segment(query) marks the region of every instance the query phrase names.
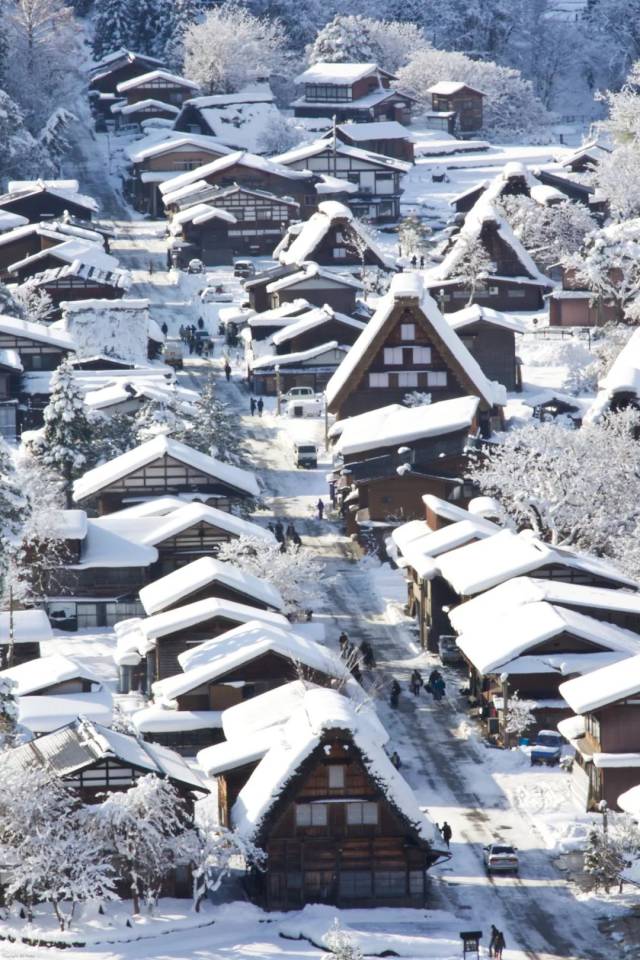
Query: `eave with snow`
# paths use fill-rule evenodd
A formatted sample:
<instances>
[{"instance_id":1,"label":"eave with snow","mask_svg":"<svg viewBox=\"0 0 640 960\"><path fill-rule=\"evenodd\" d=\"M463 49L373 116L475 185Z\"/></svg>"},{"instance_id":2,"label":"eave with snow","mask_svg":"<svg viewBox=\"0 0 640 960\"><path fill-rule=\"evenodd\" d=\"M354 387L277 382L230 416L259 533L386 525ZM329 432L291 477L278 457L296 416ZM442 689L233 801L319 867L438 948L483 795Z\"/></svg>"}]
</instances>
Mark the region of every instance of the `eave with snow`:
<instances>
[{"instance_id":1,"label":"eave with snow","mask_svg":"<svg viewBox=\"0 0 640 960\"><path fill-rule=\"evenodd\" d=\"M420 275L407 273L394 276L389 291L381 301L374 315L327 386L327 400L329 408L340 419L403 400L406 393L417 390L431 393L433 401L465 396L477 396L480 401L480 421L483 432L490 432L493 420L497 426L501 417L501 409L506 401L506 391L502 385L488 379L455 332L447 323L431 296L423 288Z\"/></svg>"},{"instance_id":2,"label":"eave with snow","mask_svg":"<svg viewBox=\"0 0 640 960\"><path fill-rule=\"evenodd\" d=\"M26 217L31 222L62 217L66 214L76 217L82 221L90 221L98 209L98 204L93 198L80 194L78 180L38 180L32 181L10 181L6 193L0 196L0 207L2 211Z\"/></svg>"},{"instance_id":3,"label":"eave with snow","mask_svg":"<svg viewBox=\"0 0 640 960\"><path fill-rule=\"evenodd\" d=\"M414 99L391 88L391 84L396 77L372 63L343 63L317 62L294 79L297 84L304 87L304 95L293 101L294 114L298 117L315 118L319 117L336 118L338 122L370 120L395 121L407 124Z\"/></svg>"},{"instance_id":4,"label":"eave with snow","mask_svg":"<svg viewBox=\"0 0 640 960\"><path fill-rule=\"evenodd\" d=\"M324 201L318 204L318 211L300 227L290 228L274 252L283 265L298 264L309 259L323 266L374 266L386 271L394 268L394 264L380 249L374 239L365 230L347 206L336 201Z\"/></svg>"},{"instance_id":5,"label":"eave with snow","mask_svg":"<svg viewBox=\"0 0 640 960\"><path fill-rule=\"evenodd\" d=\"M259 490L256 479L250 472L217 460L167 436L161 435L106 463L89 471L75 481L73 495L76 503L96 503L100 513L108 513L121 507L127 500L151 498L170 494L199 492L215 498L222 507L235 501L258 496Z\"/></svg>"},{"instance_id":6,"label":"eave with snow","mask_svg":"<svg viewBox=\"0 0 640 960\"><path fill-rule=\"evenodd\" d=\"M401 123L395 120L384 121L365 121L337 124L325 133L323 139L331 140L334 136L343 143L375 154L379 154L397 159L409 163L414 163L414 141L411 132Z\"/></svg>"}]
</instances>

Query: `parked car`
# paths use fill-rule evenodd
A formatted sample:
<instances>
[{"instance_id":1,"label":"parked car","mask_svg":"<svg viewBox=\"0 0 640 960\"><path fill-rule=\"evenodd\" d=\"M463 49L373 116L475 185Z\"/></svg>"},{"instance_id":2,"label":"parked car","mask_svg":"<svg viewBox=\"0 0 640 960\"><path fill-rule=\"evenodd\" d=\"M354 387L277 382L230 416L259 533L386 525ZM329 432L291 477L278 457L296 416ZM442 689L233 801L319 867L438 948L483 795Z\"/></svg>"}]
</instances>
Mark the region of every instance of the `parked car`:
<instances>
[{"instance_id":1,"label":"parked car","mask_svg":"<svg viewBox=\"0 0 640 960\"><path fill-rule=\"evenodd\" d=\"M313 390L310 386L297 386L291 388L281 396L281 401L284 403L288 403L293 400L307 399L311 399L315 397L315 394Z\"/></svg>"},{"instance_id":2,"label":"parked car","mask_svg":"<svg viewBox=\"0 0 640 960\"><path fill-rule=\"evenodd\" d=\"M516 847L500 843L494 843L484 847L484 860L487 873L508 872L518 873L519 868L519 859Z\"/></svg>"},{"instance_id":3,"label":"parked car","mask_svg":"<svg viewBox=\"0 0 640 960\"><path fill-rule=\"evenodd\" d=\"M530 759L531 765L540 765L555 766L560 762L564 740L559 732L551 730L540 730L533 743L527 742L521 744L521 750L529 755Z\"/></svg>"},{"instance_id":4,"label":"parked car","mask_svg":"<svg viewBox=\"0 0 640 960\"><path fill-rule=\"evenodd\" d=\"M318 452L317 446L314 443L306 442L294 442L294 451L296 467L303 468L317 468Z\"/></svg>"},{"instance_id":5,"label":"parked car","mask_svg":"<svg viewBox=\"0 0 640 960\"><path fill-rule=\"evenodd\" d=\"M457 644L457 637L454 635L439 635L438 642L438 646L440 659L443 664L455 666L462 664L465 661Z\"/></svg>"},{"instance_id":6,"label":"parked car","mask_svg":"<svg viewBox=\"0 0 640 960\"><path fill-rule=\"evenodd\" d=\"M251 260L241 259L234 262L234 276L243 279L249 279L255 276L256 272L255 266Z\"/></svg>"},{"instance_id":7,"label":"parked car","mask_svg":"<svg viewBox=\"0 0 640 960\"><path fill-rule=\"evenodd\" d=\"M182 369L184 362L184 350L182 342L179 339L166 339L163 350L163 358L165 363L175 369Z\"/></svg>"}]
</instances>

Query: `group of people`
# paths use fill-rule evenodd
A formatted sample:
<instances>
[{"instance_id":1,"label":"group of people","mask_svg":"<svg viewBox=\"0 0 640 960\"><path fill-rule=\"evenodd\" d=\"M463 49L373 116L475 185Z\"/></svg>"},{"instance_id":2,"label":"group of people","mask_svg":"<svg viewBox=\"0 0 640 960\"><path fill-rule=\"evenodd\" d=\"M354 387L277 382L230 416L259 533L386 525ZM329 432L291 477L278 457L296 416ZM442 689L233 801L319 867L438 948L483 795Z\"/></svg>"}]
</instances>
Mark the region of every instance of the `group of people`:
<instances>
[{"instance_id":1,"label":"group of people","mask_svg":"<svg viewBox=\"0 0 640 960\"><path fill-rule=\"evenodd\" d=\"M339 637L339 643L340 655L347 665L354 678L359 682L361 679L361 667L368 669L373 669L376 665L375 657L372 646L367 640L363 640L357 649L350 641L346 632L342 631Z\"/></svg>"},{"instance_id":2,"label":"group of people","mask_svg":"<svg viewBox=\"0 0 640 960\"><path fill-rule=\"evenodd\" d=\"M260 416L261 418L264 407L264 402L260 396L257 400L252 396L250 402L250 407L251 415L255 415L257 410L259 418Z\"/></svg>"},{"instance_id":3,"label":"group of people","mask_svg":"<svg viewBox=\"0 0 640 960\"><path fill-rule=\"evenodd\" d=\"M493 957L497 960L502 960L503 952L506 946L505 938L503 932L499 930L496 926L492 924L491 929L491 936L489 944L489 957Z\"/></svg>"},{"instance_id":4,"label":"group of people","mask_svg":"<svg viewBox=\"0 0 640 960\"><path fill-rule=\"evenodd\" d=\"M198 319L198 329L195 324L187 325L181 325L179 329L179 335L182 342L187 346L190 355L193 355L209 357L213 352L214 347L213 343L208 336L198 336L198 330L202 331L204 326L202 318Z\"/></svg>"},{"instance_id":5,"label":"group of people","mask_svg":"<svg viewBox=\"0 0 640 960\"><path fill-rule=\"evenodd\" d=\"M274 535L276 539L281 546L283 552L287 547L292 545L298 547L302 545L301 539L292 521L287 524L286 530L282 523L278 518L275 523L269 522L267 527Z\"/></svg>"},{"instance_id":6,"label":"group of people","mask_svg":"<svg viewBox=\"0 0 640 960\"><path fill-rule=\"evenodd\" d=\"M409 687L414 696L418 696L423 687L431 694L434 700L438 701L442 699L446 689L446 685L441 673L436 667L431 672L426 686L419 670L415 669L412 672L409 681ZM400 693L402 689L400 683L394 678L390 690L390 705L394 708L398 707Z\"/></svg>"}]
</instances>

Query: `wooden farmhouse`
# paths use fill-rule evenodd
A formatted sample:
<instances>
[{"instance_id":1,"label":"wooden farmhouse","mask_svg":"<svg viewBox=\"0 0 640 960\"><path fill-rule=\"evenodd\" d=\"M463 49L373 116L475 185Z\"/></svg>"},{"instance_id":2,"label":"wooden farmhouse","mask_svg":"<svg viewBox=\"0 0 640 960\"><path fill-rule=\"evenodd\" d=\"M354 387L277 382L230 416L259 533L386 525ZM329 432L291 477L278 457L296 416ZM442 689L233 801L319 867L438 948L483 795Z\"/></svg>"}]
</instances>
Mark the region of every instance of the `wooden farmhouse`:
<instances>
[{"instance_id":1,"label":"wooden farmhouse","mask_svg":"<svg viewBox=\"0 0 640 960\"><path fill-rule=\"evenodd\" d=\"M99 207L94 199L80 194L78 180L37 180L35 181L9 181L7 192L0 196L0 209L26 218L31 222L60 218L66 213L83 221L90 221Z\"/></svg>"},{"instance_id":2,"label":"wooden farmhouse","mask_svg":"<svg viewBox=\"0 0 640 960\"><path fill-rule=\"evenodd\" d=\"M115 121L116 130L130 130L134 128L140 128L144 121L159 119L170 122L174 121L179 112L178 108L168 103L153 99L145 99L128 104L123 100L116 101L111 107L111 114Z\"/></svg>"},{"instance_id":3,"label":"wooden farmhouse","mask_svg":"<svg viewBox=\"0 0 640 960\"><path fill-rule=\"evenodd\" d=\"M294 115L298 117L319 117L336 118L338 122L357 121L393 120L403 124L409 122L413 99L391 88L391 84L395 77L372 63L341 63L319 62L310 67L296 78L295 83L304 86L304 94L293 102Z\"/></svg>"},{"instance_id":4,"label":"wooden farmhouse","mask_svg":"<svg viewBox=\"0 0 640 960\"><path fill-rule=\"evenodd\" d=\"M118 641L116 661L120 669L122 693L134 690L141 684L149 692L153 682L172 677L181 671L180 655L207 641L211 641L234 628L255 620L264 625L287 629L288 621L283 615L232 601L210 598L166 611L144 619L124 621L114 627Z\"/></svg>"},{"instance_id":5,"label":"wooden farmhouse","mask_svg":"<svg viewBox=\"0 0 640 960\"><path fill-rule=\"evenodd\" d=\"M27 610L13 610L12 614L8 610L0 611L0 663L3 668L7 668L11 659L14 666L37 659L41 654L41 645L51 640L53 635L50 622L45 612L40 609L29 609ZM13 629L13 650L10 644L10 629L11 625Z\"/></svg>"},{"instance_id":6,"label":"wooden farmhouse","mask_svg":"<svg viewBox=\"0 0 640 960\"><path fill-rule=\"evenodd\" d=\"M78 716L111 726L113 711L113 699L111 693L104 683L105 674L99 675L88 662L57 654L53 654L11 667L0 672L0 679L11 681L13 694L16 699L18 710L18 723L33 735L40 736L75 720Z\"/></svg>"},{"instance_id":7,"label":"wooden farmhouse","mask_svg":"<svg viewBox=\"0 0 640 960\"><path fill-rule=\"evenodd\" d=\"M381 154L376 154L336 141L319 140L311 144L294 148L273 158L274 162L299 171L310 170L319 176L328 177L352 184L352 190L348 198L349 206L357 217L381 222L398 219L400 215L400 199L402 195L402 179L412 167L409 163Z\"/></svg>"},{"instance_id":8,"label":"wooden farmhouse","mask_svg":"<svg viewBox=\"0 0 640 960\"><path fill-rule=\"evenodd\" d=\"M525 330L524 324L518 319L487 307L476 304L446 315L446 320L489 379L502 383L509 391L521 390L522 386L521 365L516 353L516 334L523 334Z\"/></svg>"},{"instance_id":9,"label":"wooden farmhouse","mask_svg":"<svg viewBox=\"0 0 640 960\"><path fill-rule=\"evenodd\" d=\"M120 82L116 87L117 93L125 98L128 106L152 100L171 105L178 108L199 89L198 84L183 77L172 73L164 69L158 68Z\"/></svg>"},{"instance_id":10,"label":"wooden farmhouse","mask_svg":"<svg viewBox=\"0 0 640 960\"><path fill-rule=\"evenodd\" d=\"M57 368L62 361L75 351L75 343L71 337L61 331L55 331L43 324L34 323L5 315L0 315L0 351L15 351L18 355L21 367L25 371L51 371Z\"/></svg>"},{"instance_id":11,"label":"wooden farmhouse","mask_svg":"<svg viewBox=\"0 0 640 960\"><path fill-rule=\"evenodd\" d=\"M403 906L424 907L427 897L426 871L432 864L448 856L436 838L435 829L420 810L412 792L383 750L385 735L341 695L333 691L308 691L303 707L294 714L279 738L250 776L231 809L230 824L243 838L256 844L267 853L266 871L251 870L246 880L250 897L269 910L299 909L306 903L328 902L339 907Z\"/></svg>"},{"instance_id":12,"label":"wooden farmhouse","mask_svg":"<svg viewBox=\"0 0 640 960\"><path fill-rule=\"evenodd\" d=\"M122 49L108 55L96 64L90 71L89 82L90 97L92 92L116 94L118 84L146 73L164 65L160 60L143 54Z\"/></svg>"},{"instance_id":13,"label":"wooden farmhouse","mask_svg":"<svg viewBox=\"0 0 640 960\"><path fill-rule=\"evenodd\" d=\"M338 124L335 128L335 136L341 143L372 153L391 157L412 164L414 160L414 142L411 134L406 127L394 120L387 121L355 122ZM334 130L325 133L324 139L333 139Z\"/></svg>"},{"instance_id":14,"label":"wooden farmhouse","mask_svg":"<svg viewBox=\"0 0 640 960\"><path fill-rule=\"evenodd\" d=\"M33 275L33 285L49 295L55 308L53 315L58 316L60 303L67 301L94 299L106 300L122 298L128 290L131 280L129 272L118 269L103 269L79 259L75 259L70 263L44 270Z\"/></svg>"},{"instance_id":15,"label":"wooden farmhouse","mask_svg":"<svg viewBox=\"0 0 640 960\"><path fill-rule=\"evenodd\" d=\"M618 796L638 784L638 770L640 766L640 739L638 734L640 718L640 656L633 656L583 676L568 681L560 685L560 692L575 715L559 724L560 731L576 750L572 771L572 791L575 803L583 810L597 810L603 800L613 810L619 809Z\"/></svg>"},{"instance_id":16,"label":"wooden farmhouse","mask_svg":"<svg viewBox=\"0 0 640 960\"><path fill-rule=\"evenodd\" d=\"M178 134L171 130L167 137L159 142L153 135L146 140L135 142L127 153L132 167L126 188L136 210L160 218L164 213L162 199L157 186L183 173L195 169L231 153L231 149L213 137L196 134Z\"/></svg>"},{"instance_id":17,"label":"wooden farmhouse","mask_svg":"<svg viewBox=\"0 0 640 960\"><path fill-rule=\"evenodd\" d=\"M263 355L251 360L248 378L251 390L256 395L276 395L287 391L296 386L310 386L316 392L322 392L331 378L346 356L348 348L333 340L303 351Z\"/></svg>"},{"instance_id":18,"label":"wooden farmhouse","mask_svg":"<svg viewBox=\"0 0 640 960\"><path fill-rule=\"evenodd\" d=\"M429 125L436 129L464 137L476 134L483 128L483 104L484 94L464 83L453 81L440 81L426 90L431 96L431 111L428 115Z\"/></svg>"},{"instance_id":19,"label":"wooden farmhouse","mask_svg":"<svg viewBox=\"0 0 640 960\"><path fill-rule=\"evenodd\" d=\"M557 191L566 198L586 206L593 215L597 222L601 223L605 221L608 216L608 201L597 190L595 186L572 176L552 170L537 168L533 171L536 178L540 183Z\"/></svg>"},{"instance_id":20,"label":"wooden farmhouse","mask_svg":"<svg viewBox=\"0 0 640 960\"><path fill-rule=\"evenodd\" d=\"M624 322L623 312L618 304L612 301L608 302L580 282L574 271L559 266L552 269L553 275L561 282L547 296L549 307L549 326L572 327L577 326L586 327L603 326Z\"/></svg>"},{"instance_id":21,"label":"wooden farmhouse","mask_svg":"<svg viewBox=\"0 0 640 960\"><path fill-rule=\"evenodd\" d=\"M640 392L639 388L640 366L640 331L635 330L614 361L607 373L599 382L597 396L587 412L585 419L590 422L598 422L606 413L620 411L630 407L636 409L640 408Z\"/></svg>"},{"instance_id":22,"label":"wooden farmhouse","mask_svg":"<svg viewBox=\"0 0 640 960\"><path fill-rule=\"evenodd\" d=\"M363 289L362 283L348 274L340 273L310 261L297 267L293 266L283 269L282 274L264 278L255 277L251 287L247 286L250 291L254 291L254 302L258 302L258 290L261 282L266 281L267 308L274 309L288 303L302 299L313 305L320 307L328 305L335 311L349 315L358 314L357 298Z\"/></svg>"},{"instance_id":23,"label":"wooden farmhouse","mask_svg":"<svg viewBox=\"0 0 640 960\"><path fill-rule=\"evenodd\" d=\"M457 638L457 645L467 663L471 702L478 707L491 735L502 733L505 684L508 696L517 691L521 698L531 701L535 722L530 732L556 728L558 722L569 715L568 707L559 692L559 685L570 678L586 674L640 652L640 635L543 601L519 606L495 616L477 616L473 624L466 615L464 628ZM456 627L454 610L449 617Z\"/></svg>"},{"instance_id":24,"label":"wooden farmhouse","mask_svg":"<svg viewBox=\"0 0 640 960\"><path fill-rule=\"evenodd\" d=\"M498 310L534 310L542 308L544 295L553 289L555 283L543 274L490 200L483 194L466 216L465 221L441 264L427 272L426 286L432 296L437 299L442 311L447 313L456 311L471 302ZM466 268L469 251L478 246L483 249L491 264L489 272L481 278L469 278Z\"/></svg>"},{"instance_id":25,"label":"wooden farmhouse","mask_svg":"<svg viewBox=\"0 0 640 960\"><path fill-rule=\"evenodd\" d=\"M421 391L430 393L433 402L464 396L475 396L480 398L479 423L483 434L487 435L500 423L506 395L503 385L489 379L441 314L435 302L423 288L419 274L396 274L392 280L389 292L381 301L376 312L327 386L327 400L330 411L341 419L395 403L401 403L408 392Z\"/></svg>"},{"instance_id":26,"label":"wooden farmhouse","mask_svg":"<svg viewBox=\"0 0 640 960\"><path fill-rule=\"evenodd\" d=\"M573 173L583 174L595 172L602 159L608 157L611 153L611 149L600 142L597 139L588 141L567 155L566 154L556 157L557 161L562 168Z\"/></svg>"},{"instance_id":27,"label":"wooden farmhouse","mask_svg":"<svg viewBox=\"0 0 640 960\"><path fill-rule=\"evenodd\" d=\"M0 234L0 277L5 283L11 279L10 267L47 250L65 243L73 238L88 241L85 246L89 249L89 243L94 243L99 251L103 246L103 238L95 232L75 228L61 221L43 221L45 222L24 225Z\"/></svg>"},{"instance_id":28,"label":"wooden farmhouse","mask_svg":"<svg viewBox=\"0 0 640 960\"><path fill-rule=\"evenodd\" d=\"M384 270L393 270L393 263L380 249L374 239L364 229L347 206L336 201L319 202L317 211L305 222L292 225L274 251L274 255L282 264L297 264L311 260L322 266L356 266L361 269L368 265Z\"/></svg>"},{"instance_id":29,"label":"wooden farmhouse","mask_svg":"<svg viewBox=\"0 0 640 960\"><path fill-rule=\"evenodd\" d=\"M232 601L261 609L282 612L284 603L278 589L270 583L240 569L232 564L219 561L211 557L201 557L144 587L140 592L140 600L148 616L173 609L181 605L214 598Z\"/></svg>"},{"instance_id":30,"label":"wooden farmhouse","mask_svg":"<svg viewBox=\"0 0 640 960\"><path fill-rule=\"evenodd\" d=\"M231 264L234 257L271 254L274 245L293 221L299 217L299 204L292 199L236 185L221 189L209 189L210 198L174 212L169 230L174 238L171 244L172 256L180 266L185 266L195 256L207 265Z\"/></svg>"},{"instance_id":31,"label":"wooden farmhouse","mask_svg":"<svg viewBox=\"0 0 640 960\"><path fill-rule=\"evenodd\" d=\"M19 259L8 266L8 279L12 282L22 283L48 270L53 270L73 264L81 267L84 274L91 269L112 276L119 272L124 277L124 273L118 270L118 260L105 252L100 244L75 237L63 237L61 241L42 250Z\"/></svg>"},{"instance_id":32,"label":"wooden farmhouse","mask_svg":"<svg viewBox=\"0 0 640 960\"><path fill-rule=\"evenodd\" d=\"M185 102L174 124L174 129L181 132L197 133L214 137L236 150L244 149L263 154L265 143L272 142L274 125L282 119L268 82L257 81L234 93L221 93L193 98Z\"/></svg>"},{"instance_id":33,"label":"wooden farmhouse","mask_svg":"<svg viewBox=\"0 0 640 960\"><path fill-rule=\"evenodd\" d=\"M268 345L279 356L313 349L332 340L343 346L351 346L365 327L364 322L333 310L326 304L322 307L310 308L281 327L269 337Z\"/></svg>"},{"instance_id":34,"label":"wooden farmhouse","mask_svg":"<svg viewBox=\"0 0 640 960\"><path fill-rule=\"evenodd\" d=\"M219 508L229 510L234 503L256 497L259 492L256 480L249 472L217 460L167 436L161 435L84 474L74 483L74 498L77 503L96 509L99 514L107 514L138 501L173 494L206 494L208 500L214 500Z\"/></svg>"},{"instance_id":35,"label":"wooden farmhouse","mask_svg":"<svg viewBox=\"0 0 640 960\"><path fill-rule=\"evenodd\" d=\"M238 150L159 185L166 210L173 212L183 190L197 184L205 183L223 189L237 184L251 190L261 190L279 197L285 197L299 204L301 215L306 218L313 213L317 205L319 193L333 193L337 198L349 193L349 186L343 182L333 180L327 185L320 175L313 173L305 166L299 169L242 150Z\"/></svg>"}]
</instances>

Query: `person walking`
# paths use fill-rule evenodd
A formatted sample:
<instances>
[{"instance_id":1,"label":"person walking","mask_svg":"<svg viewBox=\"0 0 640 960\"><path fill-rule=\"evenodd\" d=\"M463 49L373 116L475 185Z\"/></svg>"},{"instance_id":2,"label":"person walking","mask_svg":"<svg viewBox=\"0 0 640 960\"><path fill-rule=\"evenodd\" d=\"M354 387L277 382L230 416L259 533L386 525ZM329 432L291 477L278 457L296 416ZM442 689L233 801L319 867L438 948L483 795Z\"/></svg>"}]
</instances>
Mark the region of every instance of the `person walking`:
<instances>
[{"instance_id":1,"label":"person walking","mask_svg":"<svg viewBox=\"0 0 640 960\"><path fill-rule=\"evenodd\" d=\"M153 261L150 260L149 263L148 271L150 276L153 275Z\"/></svg>"},{"instance_id":2,"label":"person walking","mask_svg":"<svg viewBox=\"0 0 640 960\"><path fill-rule=\"evenodd\" d=\"M417 263L417 258L415 253L411 259L411 265L414 270L416 269Z\"/></svg>"},{"instance_id":3,"label":"person walking","mask_svg":"<svg viewBox=\"0 0 640 960\"><path fill-rule=\"evenodd\" d=\"M397 679L394 679L391 685L390 694L390 704L392 708L396 709L398 707L400 692L401 694L401 687Z\"/></svg>"},{"instance_id":4,"label":"person walking","mask_svg":"<svg viewBox=\"0 0 640 960\"><path fill-rule=\"evenodd\" d=\"M277 520L275 525L274 532L276 539L279 543L284 543L284 531L283 526L280 520Z\"/></svg>"},{"instance_id":5,"label":"person walking","mask_svg":"<svg viewBox=\"0 0 640 960\"><path fill-rule=\"evenodd\" d=\"M431 685L433 698L437 701L439 701L444 697L446 686L443 677L439 674L437 678L433 682Z\"/></svg>"},{"instance_id":6,"label":"person walking","mask_svg":"<svg viewBox=\"0 0 640 960\"><path fill-rule=\"evenodd\" d=\"M263 410L264 406L264 402L260 396L257 402L257 409L259 417L262 417Z\"/></svg>"},{"instance_id":7,"label":"person walking","mask_svg":"<svg viewBox=\"0 0 640 960\"><path fill-rule=\"evenodd\" d=\"M373 669L376 665L376 662L373 650L370 643L364 639L360 645L360 652L364 666L369 669Z\"/></svg>"},{"instance_id":8,"label":"person walking","mask_svg":"<svg viewBox=\"0 0 640 960\"><path fill-rule=\"evenodd\" d=\"M294 543L295 542L296 532L294 524L290 521L287 525L286 530L286 537L287 541Z\"/></svg>"},{"instance_id":9,"label":"person walking","mask_svg":"<svg viewBox=\"0 0 640 960\"><path fill-rule=\"evenodd\" d=\"M251 415L255 415L256 407L256 401L254 397L251 397L250 403L250 407Z\"/></svg>"},{"instance_id":10,"label":"person walking","mask_svg":"<svg viewBox=\"0 0 640 960\"><path fill-rule=\"evenodd\" d=\"M497 933L494 946L494 957L498 960L502 960L503 951L506 947L505 937L502 931L498 930Z\"/></svg>"},{"instance_id":11,"label":"person walking","mask_svg":"<svg viewBox=\"0 0 640 960\"><path fill-rule=\"evenodd\" d=\"M448 822L444 821L441 828L440 827L442 837L446 844L448 849L450 849L450 843L452 836L452 829Z\"/></svg>"},{"instance_id":12,"label":"person walking","mask_svg":"<svg viewBox=\"0 0 640 960\"><path fill-rule=\"evenodd\" d=\"M292 538L293 542L293 543L296 547L300 547L302 544L301 538L298 532L294 528L294 533Z\"/></svg>"},{"instance_id":13,"label":"person walking","mask_svg":"<svg viewBox=\"0 0 640 960\"><path fill-rule=\"evenodd\" d=\"M172 260L171 253L168 249L166 256L166 268L168 271L171 270L172 266Z\"/></svg>"},{"instance_id":14,"label":"person walking","mask_svg":"<svg viewBox=\"0 0 640 960\"><path fill-rule=\"evenodd\" d=\"M322 499L320 498L317 503L316 506L319 521L323 519L324 511L325 508Z\"/></svg>"},{"instance_id":15,"label":"person walking","mask_svg":"<svg viewBox=\"0 0 640 960\"><path fill-rule=\"evenodd\" d=\"M491 926L491 934L488 948L489 952L489 957L493 957L495 948L496 941L499 931L497 927L493 924Z\"/></svg>"},{"instance_id":16,"label":"person walking","mask_svg":"<svg viewBox=\"0 0 640 960\"><path fill-rule=\"evenodd\" d=\"M410 680L410 688L414 696L418 696L422 687L424 683L423 679L420 673L416 668L412 672Z\"/></svg>"},{"instance_id":17,"label":"person walking","mask_svg":"<svg viewBox=\"0 0 640 960\"><path fill-rule=\"evenodd\" d=\"M424 255L421 255L420 258L420 269L424 269L425 263L425 259Z\"/></svg>"},{"instance_id":18,"label":"person walking","mask_svg":"<svg viewBox=\"0 0 640 960\"><path fill-rule=\"evenodd\" d=\"M402 766L400 757L396 750L390 756L391 762L395 768L399 770Z\"/></svg>"},{"instance_id":19,"label":"person walking","mask_svg":"<svg viewBox=\"0 0 640 960\"><path fill-rule=\"evenodd\" d=\"M168 326L166 322L167 321L164 321L161 326L161 330L165 337L168 333Z\"/></svg>"},{"instance_id":20,"label":"person walking","mask_svg":"<svg viewBox=\"0 0 640 960\"><path fill-rule=\"evenodd\" d=\"M225 360L224 369L225 376L228 383L230 381L231 373L231 367L228 360L229 359Z\"/></svg>"},{"instance_id":21,"label":"person walking","mask_svg":"<svg viewBox=\"0 0 640 960\"><path fill-rule=\"evenodd\" d=\"M338 639L340 651L343 656L349 645L348 636L345 631L342 631Z\"/></svg>"}]
</instances>

